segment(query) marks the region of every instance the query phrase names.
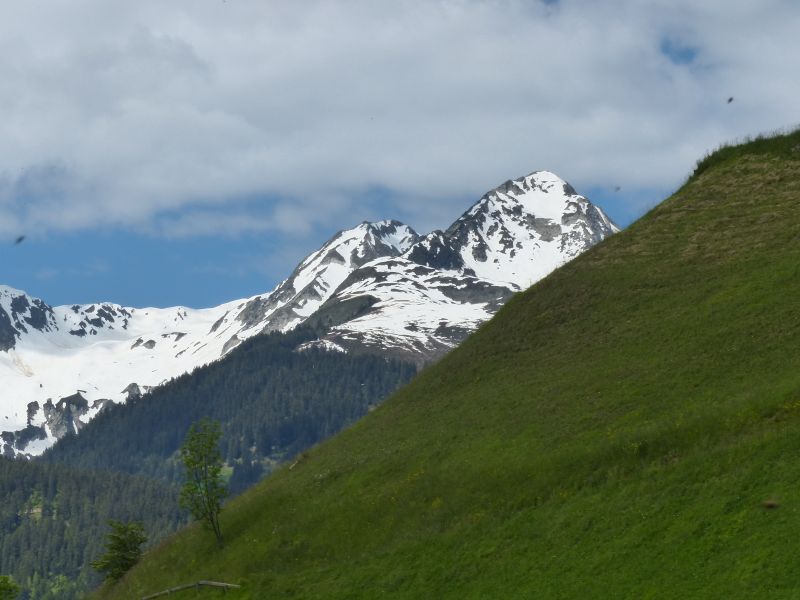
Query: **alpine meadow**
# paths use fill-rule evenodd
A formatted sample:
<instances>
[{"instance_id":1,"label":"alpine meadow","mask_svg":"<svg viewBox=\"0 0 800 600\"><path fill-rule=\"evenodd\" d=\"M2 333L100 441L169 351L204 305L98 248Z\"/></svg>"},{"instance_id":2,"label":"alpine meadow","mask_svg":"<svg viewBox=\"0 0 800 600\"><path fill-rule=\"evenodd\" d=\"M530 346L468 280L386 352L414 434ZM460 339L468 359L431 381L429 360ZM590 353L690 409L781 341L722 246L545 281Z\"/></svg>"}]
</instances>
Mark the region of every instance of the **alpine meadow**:
<instances>
[{"instance_id":1,"label":"alpine meadow","mask_svg":"<svg viewBox=\"0 0 800 600\"><path fill-rule=\"evenodd\" d=\"M720 149L699 162L696 171L677 192L619 234L610 237L516 296L466 341L353 426L316 447L225 506L219 518L227 537L223 549L201 527L191 526L146 553L141 563L116 584L99 589L96 599L136 598L208 577L242 586L227 592L229 598L661 598L796 597L796 541L800 535L800 373L796 351L800 325L800 130Z\"/></svg>"},{"instance_id":2,"label":"alpine meadow","mask_svg":"<svg viewBox=\"0 0 800 600\"><path fill-rule=\"evenodd\" d=\"M254 0L7 2L0 19L0 489L0 600L727 600L800 599L797 559L800 508L800 77L800 1L452 0L258 2Z\"/></svg>"}]
</instances>

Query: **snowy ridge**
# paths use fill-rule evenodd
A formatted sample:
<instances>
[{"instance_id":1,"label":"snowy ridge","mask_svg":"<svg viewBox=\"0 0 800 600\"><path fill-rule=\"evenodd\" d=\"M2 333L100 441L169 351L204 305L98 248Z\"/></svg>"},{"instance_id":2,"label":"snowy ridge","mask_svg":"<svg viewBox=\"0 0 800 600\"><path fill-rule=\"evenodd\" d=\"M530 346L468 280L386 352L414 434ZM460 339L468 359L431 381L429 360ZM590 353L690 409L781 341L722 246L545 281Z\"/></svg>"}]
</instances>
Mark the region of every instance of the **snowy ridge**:
<instances>
[{"instance_id":1,"label":"snowy ridge","mask_svg":"<svg viewBox=\"0 0 800 600\"><path fill-rule=\"evenodd\" d=\"M406 251L419 237L411 228L397 221L381 221L376 223L364 222L352 229L339 232L335 235L318 250L303 260L290 276L265 297L259 296L250 299L234 313L223 318L224 331L232 331L232 336L228 343L232 346L250 335L267 331L285 331L305 321L327 300L331 297L344 280L356 269L376 258L386 256L397 256Z\"/></svg>"},{"instance_id":2,"label":"snowy ridge","mask_svg":"<svg viewBox=\"0 0 800 600\"><path fill-rule=\"evenodd\" d=\"M453 347L492 315L513 294L510 289L471 276L448 273L399 257L376 260L355 272L342 286L332 300L320 309L318 316L323 322L330 312L339 312L340 319L331 319L329 334L323 338L346 348L361 347L379 350L388 355L424 362L435 358ZM353 311L342 313L342 307L353 306Z\"/></svg>"},{"instance_id":3,"label":"snowy ridge","mask_svg":"<svg viewBox=\"0 0 800 600\"><path fill-rule=\"evenodd\" d=\"M339 352L367 350L424 364L443 355L493 315L514 292L523 289L618 229L605 214L551 172L540 171L507 183L487 193L448 228L422 237L399 221L365 222L337 234L297 266L290 276L269 293L201 310L185 308L132 308L110 303L51 307L21 291L0 285L0 383L5 391L0 402L0 446L4 455L37 455L67 433L75 433L109 402L124 402L197 367L219 359L249 337L268 331L285 331L305 322L321 327L326 333L318 340L303 345L298 351L313 347Z\"/></svg>"}]
</instances>

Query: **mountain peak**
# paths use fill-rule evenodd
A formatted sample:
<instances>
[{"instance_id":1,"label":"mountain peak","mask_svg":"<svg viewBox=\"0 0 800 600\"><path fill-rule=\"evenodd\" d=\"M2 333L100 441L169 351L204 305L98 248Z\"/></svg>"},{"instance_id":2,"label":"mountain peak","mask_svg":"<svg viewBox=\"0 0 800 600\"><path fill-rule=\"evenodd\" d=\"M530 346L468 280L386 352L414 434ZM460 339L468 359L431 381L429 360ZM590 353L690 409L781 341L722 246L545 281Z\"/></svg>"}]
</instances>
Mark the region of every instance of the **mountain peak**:
<instances>
[{"instance_id":1,"label":"mountain peak","mask_svg":"<svg viewBox=\"0 0 800 600\"><path fill-rule=\"evenodd\" d=\"M321 256L336 252L345 260L346 256L353 254L354 260L359 261L368 255L375 254L374 258L386 255L399 255L418 240L419 236L412 228L396 220L383 220L375 222L364 221L349 229L341 230L332 236L318 251L311 254L301 263L300 267L312 264Z\"/></svg>"},{"instance_id":2,"label":"mountain peak","mask_svg":"<svg viewBox=\"0 0 800 600\"><path fill-rule=\"evenodd\" d=\"M266 297L258 296L249 300L236 317L245 329L256 328L260 331L288 330L302 322L317 310L355 270L367 263L378 258L400 256L420 238L413 229L394 219L375 222L365 221L350 229L338 231L320 249L306 257L288 278L282 282Z\"/></svg>"},{"instance_id":3,"label":"mountain peak","mask_svg":"<svg viewBox=\"0 0 800 600\"><path fill-rule=\"evenodd\" d=\"M374 246L378 244L385 246L381 255L397 255L404 252L419 239L419 235L410 227L397 220L382 220L374 222L364 221L354 228L340 232L333 239L340 235L345 238L350 234L356 237L361 236L363 242Z\"/></svg>"},{"instance_id":4,"label":"mountain peak","mask_svg":"<svg viewBox=\"0 0 800 600\"><path fill-rule=\"evenodd\" d=\"M526 288L598 241L620 230L601 210L575 191L571 185L550 171L534 171L528 175L508 181L486 193L444 232L432 232L405 254L411 261L437 268L444 268L517 289Z\"/></svg>"},{"instance_id":5,"label":"mountain peak","mask_svg":"<svg viewBox=\"0 0 800 600\"><path fill-rule=\"evenodd\" d=\"M37 298L33 298L23 291L0 284L0 351L6 351L14 348L22 333L27 333L31 331L52 331L56 326L52 308Z\"/></svg>"},{"instance_id":6,"label":"mountain peak","mask_svg":"<svg viewBox=\"0 0 800 600\"><path fill-rule=\"evenodd\" d=\"M540 219L545 218L558 222L568 210L568 205L572 203L589 202L586 198L579 195L571 185L550 171L535 171L527 175L507 182L489 191L459 219L465 219L483 212L496 210L500 207L519 206L519 209L512 209L513 212L521 211Z\"/></svg>"},{"instance_id":7,"label":"mountain peak","mask_svg":"<svg viewBox=\"0 0 800 600\"><path fill-rule=\"evenodd\" d=\"M5 298L15 297L22 296L27 296L29 295L25 292L6 285L0 284L0 299Z\"/></svg>"},{"instance_id":8,"label":"mountain peak","mask_svg":"<svg viewBox=\"0 0 800 600\"><path fill-rule=\"evenodd\" d=\"M385 220L374 222L364 221L353 228L339 231L333 236L317 251L305 258L289 279L292 283L295 291L299 292L306 287L309 279L313 279L323 266L333 263L342 265L349 269L383 256L398 256L419 239L418 234L411 228L396 220Z\"/></svg>"}]
</instances>

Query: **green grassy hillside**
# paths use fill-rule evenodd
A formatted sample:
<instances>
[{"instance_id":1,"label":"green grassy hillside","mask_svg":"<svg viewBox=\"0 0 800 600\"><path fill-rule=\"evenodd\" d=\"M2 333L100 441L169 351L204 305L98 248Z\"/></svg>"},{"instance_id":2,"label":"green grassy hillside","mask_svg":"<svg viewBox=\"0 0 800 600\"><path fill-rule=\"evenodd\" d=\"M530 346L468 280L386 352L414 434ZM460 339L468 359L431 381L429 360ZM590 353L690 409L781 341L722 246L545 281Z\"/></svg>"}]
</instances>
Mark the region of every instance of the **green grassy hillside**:
<instances>
[{"instance_id":1,"label":"green grassy hillside","mask_svg":"<svg viewBox=\"0 0 800 600\"><path fill-rule=\"evenodd\" d=\"M796 554L800 527L800 133L762 141L713 157L681 190L622 233L601 244L508 303L495 318L457 349L349 430L309 452L294 468L285 468L226 507L221 521L228 545L218 551L209 532L192 527L148 555L118 586L101 591L101 598L133 598L197 579L214 579L243 585L227 598L796 598L800 593Z\"/></svg>"}]
</instances>

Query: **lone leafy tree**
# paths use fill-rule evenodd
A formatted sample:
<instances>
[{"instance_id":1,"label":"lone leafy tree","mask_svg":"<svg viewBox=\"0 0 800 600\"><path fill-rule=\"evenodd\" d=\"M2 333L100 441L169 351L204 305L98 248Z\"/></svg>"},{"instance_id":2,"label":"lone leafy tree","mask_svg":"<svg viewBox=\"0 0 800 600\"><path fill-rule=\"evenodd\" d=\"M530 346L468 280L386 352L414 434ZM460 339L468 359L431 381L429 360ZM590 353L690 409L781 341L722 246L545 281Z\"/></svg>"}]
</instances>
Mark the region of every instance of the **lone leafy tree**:
<instances>
[{"instance_id":1,"label":"lone leafy tree","mask_svg":"<svg viewBox=\"0 0 800 600\"><path fill-rule=\"evenodd\" d=\"M222 536L219 523L219 516L222 501L227 494L227 490L223 482L221 474L223 463L219 447L221 432L220 423L205 417L191 426L180 450L181 457L185 468L185 481L181 491L180 502L182 507L188 509L196 520L202 521L212 529L220 546L222 545Z\"/></svg>"},{"instance_id":2,"label":"lone leafy tree","mask_svg":"<svg viewBox=\"0 0 800 600\"><path fill-rule=\"evenodd\" d=\"M106 553L97 560L90 563L94 569L105 574L107 579L117 581L133 566L137 563L142 554L141 546L147 539L142 523L138 522L123 523L119 521L109 520L109 524L112 530L109 534L106 544Z\"/></svg>"}]
</instances>

